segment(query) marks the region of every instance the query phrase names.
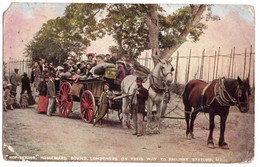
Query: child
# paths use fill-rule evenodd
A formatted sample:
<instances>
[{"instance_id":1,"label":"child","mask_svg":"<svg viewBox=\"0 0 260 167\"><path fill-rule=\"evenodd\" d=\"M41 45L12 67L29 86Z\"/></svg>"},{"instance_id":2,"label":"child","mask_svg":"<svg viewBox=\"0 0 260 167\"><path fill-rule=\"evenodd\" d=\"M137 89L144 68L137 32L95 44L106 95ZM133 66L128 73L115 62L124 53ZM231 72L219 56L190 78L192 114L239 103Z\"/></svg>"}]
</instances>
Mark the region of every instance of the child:
<instances>
[{"instance_id":1,"label":"child","mask_svg":"<svg viewBox=\"0 0 260 167\"><path fill-rule=\"evenodd\" d=\"M27 93L27 90L25 90L21 97L21 104L22 108L26 108L28 105L28 101L29 97Z\"/></svg>"},{"instance_id":2,"label":"child","mask_svg":"<svg viewBox=\"0 0 260 167\"><path fill-rule=\"evenodd\" d=\"M12 86L11 84L7 84L7 85L4 91L4 111L7 111L7 108L11 109L12 110L13 110L13 106L15 102L15 97L11 94Z\"/></svg>"}]
</instances>

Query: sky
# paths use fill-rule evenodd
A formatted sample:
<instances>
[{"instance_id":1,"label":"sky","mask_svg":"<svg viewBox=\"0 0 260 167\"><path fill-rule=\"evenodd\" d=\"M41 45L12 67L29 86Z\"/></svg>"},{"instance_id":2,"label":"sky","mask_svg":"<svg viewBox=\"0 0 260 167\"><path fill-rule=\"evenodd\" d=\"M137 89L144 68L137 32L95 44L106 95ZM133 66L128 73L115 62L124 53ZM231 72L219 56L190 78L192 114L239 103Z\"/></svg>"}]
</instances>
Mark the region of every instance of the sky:
<instances>
[{"instance_id":1,"label":"sky","mask_svg":"<svg viewBox=\"0 0 260 167\"><path fill-rule=\"evenodd\" d=\"M212 6L212 13L221 17L221 21L212 21L208 22L208 28L197 43L187 42L178 49L182 53L187 53L191 47L194 53L201 53L204 48L209 52L213 52L219 47L221 47L223 51L229 52L231 48L235 46L239 48L243 51L245 47L249 48L252 43L253 46L255 42L254 15L254 9L252 6L240 5L216 5ZM25 46L41 28L42 24L47 22L47 20L62 16L68 3L12 3L8 10L4 13L4 61L15 60L22 60ZM103 39L92 42L90 47L87 48L87 52L104 53L108 53L108 47L115 44L112 37L106 35ZM163 4L162 7L166 10L165 14L170 14L184 5Z\"/></svg>"}]
</instances>

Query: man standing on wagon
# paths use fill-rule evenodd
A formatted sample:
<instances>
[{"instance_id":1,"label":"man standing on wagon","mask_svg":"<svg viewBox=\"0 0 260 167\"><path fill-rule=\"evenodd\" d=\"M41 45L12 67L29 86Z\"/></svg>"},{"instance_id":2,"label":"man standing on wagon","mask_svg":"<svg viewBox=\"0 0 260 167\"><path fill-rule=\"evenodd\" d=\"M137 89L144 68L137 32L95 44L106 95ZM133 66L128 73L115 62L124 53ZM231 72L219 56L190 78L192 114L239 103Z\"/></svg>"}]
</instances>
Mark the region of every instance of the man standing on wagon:
<instances>
[{"instance_id":1,"label":"man standing on wagon","mask_svg":"<svg viewBox=\"0 0 260 167\"><path fill-rule=\"evenodd\" d=\"M132 134L137 136L138 137L143 135L143 121L145 110L145 102L148 98L148 90L145 88L144 88L142 84L143 80L141 77L137 77L136 80L137 87L134 91L133 95L131 99L131 111L133 119L135 126L135 132Z\"/></svg>"},{"instance_id":2,"label":"man standing on wagon","mask_svg":"<svg viewBox=\"0 0 260 167\"><path fill-rule=\"evenodd\" d=\"M120 90L121 90L121 83L123 79L124 79L126 75L125 74L125 70L123 66L123 61L119 60L115 63L117 64L117 68L116 77L114 81L115 87L116 85L115 89Z\"/></svg>"}]
</instances>

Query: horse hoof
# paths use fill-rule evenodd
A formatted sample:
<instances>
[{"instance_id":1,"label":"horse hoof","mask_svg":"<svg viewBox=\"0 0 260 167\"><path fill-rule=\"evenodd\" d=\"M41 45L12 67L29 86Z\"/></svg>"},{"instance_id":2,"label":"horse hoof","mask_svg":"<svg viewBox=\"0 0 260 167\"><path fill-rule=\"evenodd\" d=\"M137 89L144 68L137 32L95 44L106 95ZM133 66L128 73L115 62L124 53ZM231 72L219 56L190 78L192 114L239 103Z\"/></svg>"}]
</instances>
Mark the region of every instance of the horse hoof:
<instances>
[{"instance_id":1,"label":"horse hoof","mask_svg":"<svg viewBox=\"0 0 260 167\"><path fill-rule=\"evenodd\" d=\"M152 135L152 133L150 132L146 132L146 135Z\"/></svg>"},{"instance_id":2,"label":"horse hoof","mask_svg":"<svg viewBox=\"0 0 260 167\"><path fill-rule=\"evenodd\" d=\"M159 130L155 130L154 133L155 134L160 134L160 131Z\"/></svg>"},{"instance_id":3,"label":"horse hoof","mask_svg":"<svg viewBox=\"0 0 260 167\"><path fill-rule=\"evenodd\" d=\"M228 144L223 144L225 145L220 146L220 148L225 149L229 149L229 148Z\"/></svg>"},{"instance_id":4,"label":"horse hoof","mask_svg":"<svg viewBox=\"0 0 260 167\"><path fill-rule=\"evenodd\" d=\"M215 148L214 143L208 143L208 148L214 149Z\"/></svg>"},{"instance_id":5,"label":"horse hoof","mask_svg":"<svg viewBox=\"0 0 260 167\"><path fill-rule=\"evenodd\" d=\"M191 134L187 134L186 136L188 140L191 140L192 139L190 135Z\"/></svg>"}]
</instances>

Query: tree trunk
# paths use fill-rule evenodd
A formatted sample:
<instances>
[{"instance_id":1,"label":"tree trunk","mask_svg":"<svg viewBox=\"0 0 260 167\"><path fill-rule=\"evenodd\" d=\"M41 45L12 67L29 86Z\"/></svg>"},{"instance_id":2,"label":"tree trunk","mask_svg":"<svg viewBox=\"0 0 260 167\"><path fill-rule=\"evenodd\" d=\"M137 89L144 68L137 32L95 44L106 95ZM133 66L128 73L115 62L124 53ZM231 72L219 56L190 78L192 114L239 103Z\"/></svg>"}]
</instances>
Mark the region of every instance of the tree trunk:
<instances>
[{"instance_id":1,"label":"tree trunk","mask_svg":"<svg viewBox=\"0 0 260 167\"><path fill-rule=\"evenodd\" d=\"M149 48L152 49L152 56L154 64L154 67L158 62L158 58L160 58L161 54L160 56L159 41L159 26L158 13L157 11L158 5L154 5L154 10L148 13L145 18L145 22L149 30Z\"/></svg>"},{"instance_id":2,"label":"tree trunk","mask_svg":"<svg viewBox=\"0 0 260 167\"><path fill-rule=\"evenodd\" d=\"M193 17L191 22L189 26L188 24L185 29L182 31L181 35L183 38L183 40L184 38L185 40L189 33L188 27L196 25L201 19L201 17L206 8L206 5L200 5L198 6L194 5L189 6L191 7L191 11L192 17ZM168 49L166 49L162 55L163 55L163 57L167 59L172 56L172 55L185 41L184 39L183 42L181 42L175 45Z\"/></svg>"},{"instance_id":3,"label":"tree trunk","mask_svg":"<svg viewBox=\"0 0 260 167\"><path fill-rule=\"evenodd\" d=\"M138 62L136 62L138 61L133 59L131 62L133 65L134 69L140 73L145 74L143 75L148 75L150 72L149 68L146 67L142 65Z\"/></svg>"}]
</instances>

